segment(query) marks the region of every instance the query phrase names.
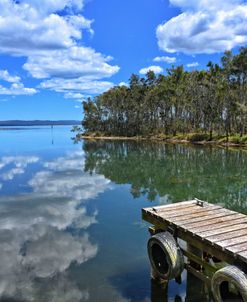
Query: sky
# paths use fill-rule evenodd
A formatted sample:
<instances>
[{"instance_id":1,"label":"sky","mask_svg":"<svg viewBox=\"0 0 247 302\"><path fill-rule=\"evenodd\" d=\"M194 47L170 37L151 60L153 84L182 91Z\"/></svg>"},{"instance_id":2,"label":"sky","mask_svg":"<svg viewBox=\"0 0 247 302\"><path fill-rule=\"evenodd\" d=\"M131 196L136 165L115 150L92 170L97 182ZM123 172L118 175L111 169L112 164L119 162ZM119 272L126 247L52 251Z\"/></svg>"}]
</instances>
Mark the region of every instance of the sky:
<instances>
[{"instance_id":1,"label":"sky","mask_svg":"<svg viewBox=\"0 0 247 302\"><path fill-rule=\"evenodd\" d=\"M80 120L82 116L81 102L105 91L116 85L126 85L131 74L135 73L143 76L149 69L157 73L166 73L166 69L183 64L186 70L203 69L210 60L217 63L225 50L237 51L239 47L247 45L247 0L100 0L0 0L0 120L17 119L73 119Z\"/></svg>"}]
</instances>

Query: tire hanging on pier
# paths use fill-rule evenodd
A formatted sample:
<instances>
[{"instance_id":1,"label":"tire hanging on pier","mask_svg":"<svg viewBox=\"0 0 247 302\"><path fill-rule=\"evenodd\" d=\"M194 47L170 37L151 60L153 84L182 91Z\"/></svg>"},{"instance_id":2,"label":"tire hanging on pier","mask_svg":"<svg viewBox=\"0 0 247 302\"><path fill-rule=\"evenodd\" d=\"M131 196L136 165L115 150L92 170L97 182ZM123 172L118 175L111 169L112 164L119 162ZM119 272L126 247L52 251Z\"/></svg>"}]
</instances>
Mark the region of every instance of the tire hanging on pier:
<instances>
[{"instance_id":1,"label":"tire hanging on pier","mask_svg":"<svg viewBox=\"0 0 247 302\"><path fill-rule=\"evenodd\" d=\"M234 301L240 301L247 302L247 277L244 272L235 266L229 265L217 271L214 275L212 279L212 291L215 301L218 302L231 301L228 299L232 299Z\"/></svg>"},{"instance_id":2,"label":"tire hanging on pier","mask_svg":"<svg viewBox=\"0 0 247 302\"><path fill-rule=\"evenodd\" d=\"M154 235L149 239L147 247L148 247L148 253L151 265L155 275L162 279L169 280L173 279L180 276L184 268L184 260L182 252L173 236L168 232L162 232Z\"/></svg>"}]
</instances>

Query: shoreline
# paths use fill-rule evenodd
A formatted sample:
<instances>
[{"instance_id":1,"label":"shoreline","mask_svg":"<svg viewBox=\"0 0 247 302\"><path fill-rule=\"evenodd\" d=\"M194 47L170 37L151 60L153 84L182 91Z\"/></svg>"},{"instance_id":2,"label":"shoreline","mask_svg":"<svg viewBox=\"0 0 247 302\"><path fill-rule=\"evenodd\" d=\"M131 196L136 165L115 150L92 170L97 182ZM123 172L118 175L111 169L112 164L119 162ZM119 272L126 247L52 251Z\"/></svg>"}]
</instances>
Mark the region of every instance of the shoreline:
<instances>
[{"instance_id":1,"label":"shoreline","mask_svg":"<svg viewBox=\"0 0 247 302\"><path fill-rule=\"evenodd\" d=\"M247 143L241 143L225 142L221 142L216 140L208 141L204 140L200 141L192 141L185 139L168 138L150 137L137 137L139 136L132 137L112 136L99 136L81 135L77 135L78 140L82 139L91 140L102 140L129 141L144 141L161 142L173 144L181 144L200 145L228 147L236 147L247 148Z\"/></svg>"}]
</instances>

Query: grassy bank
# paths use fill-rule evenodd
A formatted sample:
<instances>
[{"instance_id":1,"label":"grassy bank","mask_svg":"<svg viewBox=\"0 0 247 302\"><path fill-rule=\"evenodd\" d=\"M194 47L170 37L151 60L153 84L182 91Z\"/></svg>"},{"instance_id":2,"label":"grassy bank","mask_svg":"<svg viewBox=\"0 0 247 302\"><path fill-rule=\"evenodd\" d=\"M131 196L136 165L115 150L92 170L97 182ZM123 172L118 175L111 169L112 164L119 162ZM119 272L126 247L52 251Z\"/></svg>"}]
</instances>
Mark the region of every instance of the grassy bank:
<instances>
[{"instance_id":1,"label":"grassy bank","mask_svg":"<svg viewBox=\"0 0 247 302\"><path fill-rule=\"evenodd\" d=\"M247 147L247 135L231 135L227 137L218 135L213 135L211 139L209 134L201 133L178 134L174 136L172 135L166 135L162 133L154 135L142 136L134 136L130 137L118 136L107 135L103 133L97 132L90 132L77 135L77 139L86 139L121 140L146 140L159 141L163 141L171 143L181 143L204 144L210 144L215 145L232 146Z\"/></svg>"}]
</instances>

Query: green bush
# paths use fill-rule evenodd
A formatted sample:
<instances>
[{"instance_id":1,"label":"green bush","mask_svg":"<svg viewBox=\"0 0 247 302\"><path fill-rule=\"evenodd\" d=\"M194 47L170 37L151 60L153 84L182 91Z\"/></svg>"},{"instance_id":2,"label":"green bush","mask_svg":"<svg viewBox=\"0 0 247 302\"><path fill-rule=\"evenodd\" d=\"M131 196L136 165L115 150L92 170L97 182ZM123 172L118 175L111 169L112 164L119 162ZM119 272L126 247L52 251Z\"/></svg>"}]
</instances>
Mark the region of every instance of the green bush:
<instances>
[{"instance_id":1,"label":"green bush","mask_svg":"<svg viewBox=\"0 0 247 302\"><path fill-rule=\"evenodd\" d=\"M192 133L187 135L187 140L189 140L191 142L197 142L202 141L209 140L209 135L204 133Z\"/></svg>"},{"instance_id":2,"label":"green bush","mask_svg":"<svg viewBox=\"0 0 247 302\"><path fill-rule=\"evenodd\" d=\"M247 135L242 135L241 137L238 133L237 135L233 135L229 137L229 142L238 144L241 143L246 143L247 141Z\"/></svg>"}]
</instances>

